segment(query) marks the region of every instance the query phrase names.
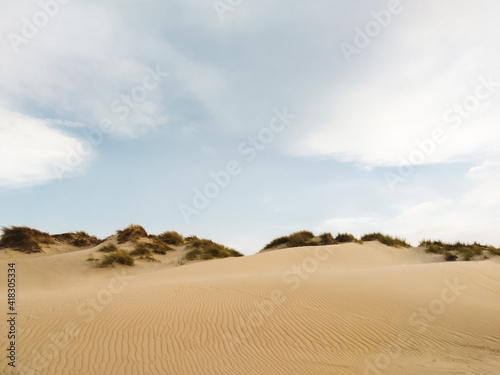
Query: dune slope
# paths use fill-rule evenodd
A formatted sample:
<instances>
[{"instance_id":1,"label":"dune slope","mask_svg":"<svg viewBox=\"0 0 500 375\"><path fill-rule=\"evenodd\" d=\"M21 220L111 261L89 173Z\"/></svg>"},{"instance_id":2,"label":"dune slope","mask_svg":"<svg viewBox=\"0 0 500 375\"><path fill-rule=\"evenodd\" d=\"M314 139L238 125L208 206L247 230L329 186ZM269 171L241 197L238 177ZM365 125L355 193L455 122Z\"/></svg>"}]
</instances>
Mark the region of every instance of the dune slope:
<instances>
[{"instance_id":1,"label":"dune slope","mask_svg":"<svg viewBox=\"0 0 500 375\"><path fill-rule=\"evenodd\" d=\"M363 245L353 244L285 249L245 257L210 261L176 267L166 264L152 266L118 267L112 270L92 269L84 260L91 250L33 258L23 257L17 260L19 285L18 360L16 370L7 367L3 358L0 369L7 374L298 374L497 374L500 363L500 264L496 258L478 262L442 262L418 249L393 249L374 241ZM1 273L5 274L7 260L1 260Z\"/></svg>"}]
</instances>

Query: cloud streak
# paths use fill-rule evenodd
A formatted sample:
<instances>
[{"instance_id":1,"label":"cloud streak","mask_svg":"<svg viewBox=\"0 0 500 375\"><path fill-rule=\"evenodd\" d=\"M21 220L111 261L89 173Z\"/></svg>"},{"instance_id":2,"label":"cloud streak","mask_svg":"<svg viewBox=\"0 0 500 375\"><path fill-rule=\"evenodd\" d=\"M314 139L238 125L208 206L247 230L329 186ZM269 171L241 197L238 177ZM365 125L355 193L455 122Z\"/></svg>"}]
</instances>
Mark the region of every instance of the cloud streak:
<instances>
[{"instance_id":1,"label":"cloud streak","mask_svg":"<svg viewBox=\"0 0 500 375\"><path fill-rule=\"evenodd\" d=\"M451 109L464 104L464 100L474 94L479 81L483 79L494 82L494 89L498 91L500 54L490 48L498 39L500 27L491 15L500 10L499 5L486 1L480 9L474 6L474 12L480 12L481 18L472 13L471 5L463 1L454 2L446 1L438 4L427 2L411 3L405 2L405 9L345 70L345 77L328 90L308 112L309 126L299 133L287 151L293 155L330 157L340 161L355 161L364 166L396 166L403 165L418 141L430 137L432 130L439 127L448 132L451 139L440 147L435 153L421 164L447 163L468 160L472 156L491 157L490 146L500 141L497 119L500 115L499 96L497 91L480 103L473 113L468 113L460 129L456 131L450 130L453 123L445 114Z\"/></svg>"},{"instance_id":2,"label":"cloud streak","mask_svg":"<svg viewBox=\"0 0 500 375\"><path fill-rule=\"evenodd\" d=\"M1 135L0 140L0 187L17 188L46 183L57 178L54 168L54 163L67 163L67 158L71 150L80 149L83 145L79 140L66 134L60 130L53 127L46 121L4 109L0 108L0 131ZM72 174L80 172L84 169L84 163L76 163Z\"/></svg>"}]
</instances>

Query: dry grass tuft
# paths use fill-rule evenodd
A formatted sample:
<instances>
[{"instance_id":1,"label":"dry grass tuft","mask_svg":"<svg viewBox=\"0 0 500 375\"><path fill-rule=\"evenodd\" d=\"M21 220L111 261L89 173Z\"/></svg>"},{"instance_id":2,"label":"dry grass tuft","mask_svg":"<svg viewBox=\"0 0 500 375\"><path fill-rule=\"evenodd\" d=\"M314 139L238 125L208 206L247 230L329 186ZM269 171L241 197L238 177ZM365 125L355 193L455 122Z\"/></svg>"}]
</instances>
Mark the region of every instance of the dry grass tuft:
<instances>
[{"instance_id":1,"label":"dry grass tuft","mask_svg":"<svg viewBox=\"0 0 500 375\"><path fill-rule=\"evenodd\" d=\"M79 247L92 247L97 245L103 241L95 236L90 235L86 232L82 231L74 232L53 235L52 237L56 240L63 243L74 246Z\"/></svg>"},{"instance_id":2,"label":"dry grass tuft","mask_svg":"<svg viewBox=\"0 0 500 375\"><path fill-rule=\"evenodd\" d=\"M0 240L0 248L11 248L24 253L37 253L42 252L41 244L46 245L55 243L54 238L48 233L44 232L24 226L14 226L10 227L2 227L2 236Z\"/></svg>"},{"instance_id":3,"label":"dry grass tuft","mask_svg":"<svg viewBox=\"0 0 500 375\"><path fill-rule=\"evenodd\" d=\"M244 255L235 250L207 239L198 239L197 237L193 237L188 243L187 247L190 251L186 254L184 259L188 261L197 260L207 260L216 258L239 257Z\"/></svg>"},{"instance_id":4,"label":"dry grass tuft","mask_svg":"<svg viewBox=\"0 0 500 375\"><path fill-rule=\"evenodd\" d=\"M134 224L131 224L126 228L122 230L118 230L117 232L118 236L118 243L123 243L129 241L134 241L148 236L148 234L144 228L142 226Z\"/></svg>"},{"instance_id":5,"label":"dry grass tuft","mask_svg":"<svg viewBox=\"0 0 500 375\"><path fill-rule=\"evenodd\" d=\"M158 239L165 243L169 245L180 246L184 244L184 237L177 232L175 231L166 231L158 236Z\"/></svg>"},{"instance_id":6,"label":"dry grass tuft","mask_svg":"<svg viewBox=\"0 0 500 375\"><path fill-rule=\"evenodd\" d=\"M377 232L378 233L373 233L367 234L361 237L361 240L366 241L374 241L376 240L385 245L400 248L407 248L411 247L406 241L406 240L398 237L394 237Z\"/></svg>"},{"instance_id":7,"label":"dry grass tuft","mask_svg":"<svg viewBox=\"0 0 500 375\"><path fill-rule=\"evenodd\" d=\"M134 260L132 256L126 251L122 250L118 250L105 255L103 259L98 262L99 267L103 268L111 266L115 263L130 266L134 265Z\"/></svg>"}]
</instances>

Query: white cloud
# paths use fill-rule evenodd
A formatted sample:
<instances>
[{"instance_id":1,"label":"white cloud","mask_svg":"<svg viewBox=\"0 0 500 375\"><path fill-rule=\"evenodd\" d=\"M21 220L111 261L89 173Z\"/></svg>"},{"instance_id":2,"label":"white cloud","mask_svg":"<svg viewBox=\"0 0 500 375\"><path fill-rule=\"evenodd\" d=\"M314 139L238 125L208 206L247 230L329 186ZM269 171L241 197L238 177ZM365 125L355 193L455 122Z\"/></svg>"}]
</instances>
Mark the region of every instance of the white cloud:
<instances>
[{"instance_id":1,"label":"white cloud","mask_svg":"<svg viewBox=\"0 0 500 375\"><path fill-rule=\"evenodd\" d=\"M174 38L165 37L164 32L170 20L152 19L158 12L150 5L130 2L125 4L118 2L106 5L96 1L76 2L61 6L58 13L25 44L19 45L19 53L15 53L7 38L2 38L0 45L3 61L0 67L0 97L12 107L41 107L53 117L62 118L66 121L84 123L91 127L98 127L101 120L110 119L115 125L114 135L136 136L142 132L166 125L172 117L179 117L179 113L169 114L164 103L170 100L177 100L183 95L196 101L210 113L223 116L227 106L221 98L226 88L223 76L215 69L192 56L188 57L171 43ZM39 8L36 4L28 7L12 0L1 5L0 26L2 35L14 32L21 35L23 17L31 18ZM155 70L158 65L161 72L169 72L171 77L164 77L156 89L147 92L146 100L132 103L126 116L119 115L112 107L116 101L122 101L123 96L132 96L133 90L142 84L150 69ZM157 1L155 7L170 7ZM166 13L172 18L176 15Z\"/></svg>"},{"instance_id":2,"label":"white cloud","mask_svg":"<svg viewBox=\"0 0 500 375\"><path fill-rule=\"evenodd\" d=\"M470 168L467 173L467 177L474 179L486 179L494 177L499 178L500 176L500 159L495 161L490 160L486 160L481 164Z\"/></svg>"},{"instance_id":3,"label":"white cloud","mask_svg":"<svg viewBox=\"0 0 500 375\"><path fill-rule=\"evenodd\" d=\"M74 164L68 164L68 157L72 152L77 154L82 145L80 141L67 135L55 128L50 127L46 121L35 118L11 111L0 107L0 187L21 187L42 184L58 178L54 165L55 162L66 166L64 177L80 172L91 155L75 160Z\"/></svg>"},{"instance_id":4,"label":"white cloud","mask_svg":"<svg viewBox=\"0 0 500 375\"><path fill-rule=\"evenodd\" d=\"M483 207L492 211L494 211L496 207L500 208L500 159L496 159L495 161L487 160L482 164L469 169L466 176L470 178L472 183L474 184L471 190L464 194L463 199L463 203L473 207Z\"/></svg>"},{"instance_id":5,"label":"white cloud","mask_svg":"<svg viewBox=\"0 0 500 375\"><path fill-rule=\"evenodd\" d=\"M414 247L423 239L439 239L447 241L483 242L498 246L498 225L500 205L500 200L487 200L486 196L492 197L491 191L485 192L480 186L476 192L464 194L460 199L443 198L412 205L400 205L392 207L397 213L377 216L341 217L333 218L326 221L320 226L320 230L336 232L350 232L358 236L375 231L406 238ZM473 199L478 198L481 202ZM489 195L480 196L485 193Z\"/></svg>"},{"instance_id":6,"label":"white cloud","mask_svg":"<svg viewBox=\"0 0 500 375\"><path fill-rule=\"evenodd\" d=\"M289 154L298 155L329 157L342 161L355 161L364 166L397 166L407 164L412 151L419 149L416 142L431 137L435 128L442 128L448 138L423 160L423 164L444 163L485 158L495 152L492 146L500 142L498 119L500 115L500 86L496 87L493 95L479 103L478 108L466 115L459 129L452 129L452 122L446 122L443 117L446 112L476 93L476 87L491 76L496 83L500 83L500 53L490 47L499 42L500 26L494 15L500 10L500 4L489 2L444 1L438 2L425 1L416 3L404 2L405 8L380 35L349 64L345 61L345 74L329 90L325 90L302 117L307 121L288 149ZM362 9L370 20L369 9ZM352 29L359 25L351 24Z\"/></svg>"}]
</instances>

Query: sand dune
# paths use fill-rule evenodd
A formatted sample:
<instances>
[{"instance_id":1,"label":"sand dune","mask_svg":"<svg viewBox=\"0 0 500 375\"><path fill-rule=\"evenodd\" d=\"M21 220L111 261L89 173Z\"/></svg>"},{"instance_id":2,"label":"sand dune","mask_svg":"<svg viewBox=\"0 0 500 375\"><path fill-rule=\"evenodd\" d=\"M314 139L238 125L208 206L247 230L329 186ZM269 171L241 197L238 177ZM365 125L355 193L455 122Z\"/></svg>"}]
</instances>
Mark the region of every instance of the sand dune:
<instances>
[{"instance_id":1,"label":"sand dune","mask_svg":"<svg viewBox=\"0 0 500 375\"><path fill-rule=\"evenodd\" d=\"M419 249L394 249L373 241L363 245L351 244L277 250L246 257L207 261L176 267L175 254L159 263L140 262L133 268L121 266L114 269L95 269L84 260L96 249L33 257L17 256L19 288L18 307L19 313L18 363L15 370L7 366L3 357L0 369L6 374L190 374L498 374L500 367L500 265L498 258L473 262L443 262ZM13 254L3 251L0 271L5 276L7 259ZM0 290L5 296L5 283L1 283Z\"/></svg>"}]
</instances>

